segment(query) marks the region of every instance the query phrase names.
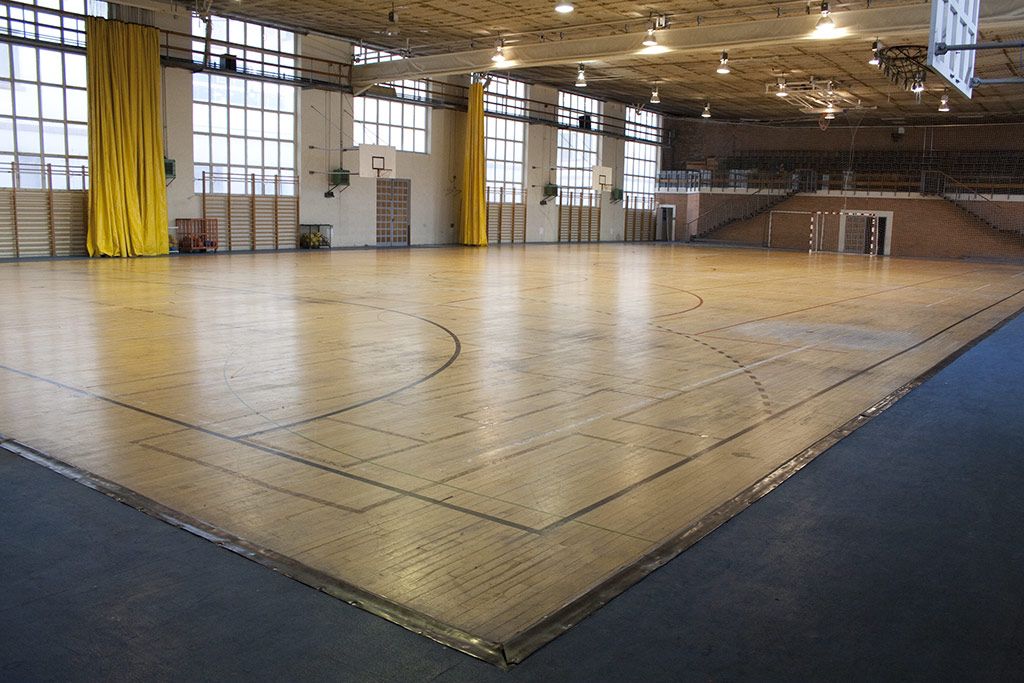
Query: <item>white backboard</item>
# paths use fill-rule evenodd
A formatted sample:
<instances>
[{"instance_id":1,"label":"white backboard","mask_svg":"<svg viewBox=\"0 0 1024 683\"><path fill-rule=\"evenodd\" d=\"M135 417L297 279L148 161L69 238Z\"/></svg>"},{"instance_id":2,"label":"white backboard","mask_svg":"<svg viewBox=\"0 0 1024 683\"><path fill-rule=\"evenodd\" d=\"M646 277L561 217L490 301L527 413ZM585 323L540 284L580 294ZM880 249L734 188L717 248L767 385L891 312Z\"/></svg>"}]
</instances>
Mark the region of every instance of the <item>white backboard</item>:
<instances>
[{"instance_id":1,"label":"white backboard","mask_svg":"<svg viewBox=\"0 0 1024 683\"><path fill-rule=\"evenodd\" d=\"M378 177L385 178L395 177L396 165L396 151L394 147L378 145L359 145L359 177L372 178Z\"/></svg>"},{"instance_id":2,"label":"white backboard","mask_svg":"<svg viewBox=\"0 0 1024 683\"><path fill-rule=\"evenodd\" d=\"M981 0L932 0L932 6L927 65L946 80L955 89L971 99L973 88L971 83L974 73L976 50L951 51L941 55L936 55L936 44L941 43L949 45L977 44L978 23Z\"/></svg>"},{"instance_id":3,"label":"white backboard","mask_svg":"<svg viewBox=\"0 0 1024 683\"><path fill-rule=\"evenodd\" d=\"M613 182L612 169L609 167L596 165L592 167L592 189L597 192L606 191L610 191L613 186Z\"/></svg>"}]
</instances>

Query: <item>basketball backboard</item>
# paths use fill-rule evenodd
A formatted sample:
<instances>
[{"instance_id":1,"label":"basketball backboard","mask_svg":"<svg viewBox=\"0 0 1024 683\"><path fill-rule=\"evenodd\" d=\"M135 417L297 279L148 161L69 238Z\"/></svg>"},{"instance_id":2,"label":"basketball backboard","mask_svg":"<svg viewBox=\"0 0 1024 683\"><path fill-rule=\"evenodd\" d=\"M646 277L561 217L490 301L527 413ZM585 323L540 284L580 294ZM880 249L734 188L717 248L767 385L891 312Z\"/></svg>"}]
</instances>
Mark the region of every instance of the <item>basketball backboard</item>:
<instances>
[{"instance_id":1,"label":"basketball backboard","mask_svg":"<svg viewBox=\"0 0 1024 683\"><path fill-rule=\"evenodd\" d=\"M396 164L396 151L394 147L378 145L365 145L359 145L359 176L370 178L390 178L395 176Z\"/></svg>"},{"instance_id":2,"label":"basketball backboard","mask_svg":"<svg viewBox=\"0 0 1024 683\"><path fill-rule=\"evenodd\" d=\"M972 49L947 51L937 50L937 45L972 45L977 43L978 23L981 0L932 0L932 5L927 63L930 68L945 79L955 89L968 98L972 97L973 88L972 83L974 72L976 51Z\"/></svg>"},{"instance_id":3,"label":"basketball backboard","mask_svg":"<svg viewBox=\"0 0 1024 683\"><path fill-rule=\"evenodd\" d=\"M611 167L596 165L592 167L592 188L594 192L610 191L613 186L613 177Z\"/></svg>"}]
</instances>

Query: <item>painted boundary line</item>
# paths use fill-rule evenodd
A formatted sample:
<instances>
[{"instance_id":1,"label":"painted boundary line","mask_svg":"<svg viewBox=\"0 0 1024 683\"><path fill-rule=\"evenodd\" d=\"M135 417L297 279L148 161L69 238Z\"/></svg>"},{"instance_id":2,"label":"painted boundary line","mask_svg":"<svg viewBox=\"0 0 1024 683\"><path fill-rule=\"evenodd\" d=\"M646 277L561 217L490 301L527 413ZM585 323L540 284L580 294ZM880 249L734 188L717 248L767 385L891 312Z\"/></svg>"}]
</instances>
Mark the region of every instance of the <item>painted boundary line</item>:
<instances>
[{"instance_id":1,"label":"painted boundary line","mask_svg":"<svg viewBox=\"0 0 1024 683\"><path fill-rule=\"evenodd\" d=\"M302 564L281 554L244 540L111 481L61 461L0 434L0 448L51 470L164 522L189 532L246 558L412 631L504 669L514 666L639 581L683 552L740 512L768 494L830 447L869 422L1024 312L1022 307L963 345L914 379L895 390L777 468L773 472L654 549L572 599L562 607L504 643L489 641L342 580ZM959 321L954 326L1021 294L1022 290Z\"/></svg>"}]
</instances>

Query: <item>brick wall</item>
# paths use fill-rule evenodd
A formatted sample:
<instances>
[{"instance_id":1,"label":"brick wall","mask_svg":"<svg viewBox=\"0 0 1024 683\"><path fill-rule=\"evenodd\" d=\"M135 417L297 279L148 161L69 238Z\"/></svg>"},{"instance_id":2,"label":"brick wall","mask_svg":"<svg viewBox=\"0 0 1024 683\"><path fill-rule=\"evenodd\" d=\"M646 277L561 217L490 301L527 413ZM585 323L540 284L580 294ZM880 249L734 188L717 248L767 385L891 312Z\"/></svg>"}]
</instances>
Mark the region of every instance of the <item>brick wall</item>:
<instances>
[{"instance_id":1,"label":"brick wall","mask_svg":"<svg viewBox=\"0 0 1024 683\"><path fill-rule=\"evenodd\" d=\"M888 211L893 213L891 232L891 256L904 256L954 258L972 257L993 258L1024 258L1024 237L998 231L946 200L935 198L905 199L858 197L829 197L810 195L798 195L776 206L773 211L813 212L818 211ZM772 220L772 248L807 249L810 217L806 214L790 214L776 213ZM741 244L760 245L768 226L769 212L751 219L735 223L712 233L707 239ZM1024 204L1000 202L1006 212L1021 212Z\"/></svg>"},{"instance_id":2,"label":"brick wall","mask_svg":"<svg viewBox=\"0 0 1024 683\"><path fill-rule=\"evenodd\" d=\"M696 194L657 194L657 204L662 205L672 205L676 207L676 241L685 241L694 236L701 225L699 219L704 216L711 220L754 211L758 207L763 205L764 198L759 196L730 193L707 192ZM718 213L717 210L727 205L734 207L734 211L728 209Z\"/></svg>"},{"instance_id":3,"label":"brick wall","mask_svg":"<svg viewBox=\"0 0 1024 683\"><path fill-rule=\"evenodd\" d=\"M988 222L998 229L1010 232L1024 232L1024 203L1018 202L1004 202L988 201L980 199L964 202L964 206L972 213Z\"/></svg>"}]
</instances>

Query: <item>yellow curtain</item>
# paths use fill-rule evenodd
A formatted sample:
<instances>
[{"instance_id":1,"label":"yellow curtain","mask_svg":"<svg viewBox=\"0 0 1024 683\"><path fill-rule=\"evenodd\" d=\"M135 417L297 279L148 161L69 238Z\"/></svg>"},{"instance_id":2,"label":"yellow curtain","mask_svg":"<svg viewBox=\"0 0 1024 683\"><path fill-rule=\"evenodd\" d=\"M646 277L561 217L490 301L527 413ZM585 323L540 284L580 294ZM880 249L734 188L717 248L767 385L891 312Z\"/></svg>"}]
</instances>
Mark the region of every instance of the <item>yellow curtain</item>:
<instances>
[{"instance_id":1,"label":"yellow curtain","mask_svg":"<svg viewBox=\"0 0 1024 683\"><path fill-rule=\"evenodd\" d=\"M462 184L462 198L459 237L460 244L475 246L487 246L487 212L485 198L486 169L484 143L484 118L483 87L482 83L474 83L470 86L468 108L466 140Z\"/></svg>"},{"instance_id":2,"label":"yellow curtain","mask_svg":"<svg viewBox=\"0 0 1024 683\"><path fill-rule=\"evenodd\" d=\"M87 75L89 122L89 157L90 179L87 244L89 256L129 256L168 254L167 212L160 102L161 75L158 31L153 28L93 18L87 19Z\"/></svg>"}]
</instances>

